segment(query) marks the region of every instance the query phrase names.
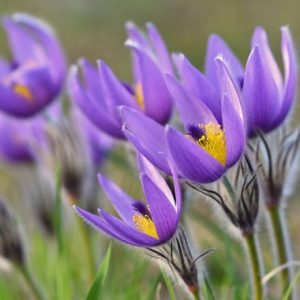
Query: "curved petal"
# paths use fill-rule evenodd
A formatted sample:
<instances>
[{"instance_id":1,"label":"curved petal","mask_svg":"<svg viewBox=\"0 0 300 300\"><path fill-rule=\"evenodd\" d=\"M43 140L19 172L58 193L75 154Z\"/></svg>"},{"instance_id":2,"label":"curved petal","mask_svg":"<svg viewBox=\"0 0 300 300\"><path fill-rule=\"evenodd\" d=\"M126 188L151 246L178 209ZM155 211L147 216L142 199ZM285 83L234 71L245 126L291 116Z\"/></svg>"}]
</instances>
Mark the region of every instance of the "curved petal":
<instances>
[{"instance_id":1,"label":"curved petal","mask_svg":"<svg viewBox=\"0 0 300 300\"><path fill-rule=\"evenodd\" d=\"M262 27L257 27L254 32L252 37L251 46L252 48L257 47L260 49L260 53L262 58L262 60L266 66L270 71L270 75L273 79L276 85L276 87L280 96L281 96L282 91L281 86L282 88L282 79L280 71L278 66L275 60L269 45L266 32L265 31Z\"/></svg>"},{"instance_id":2,"label":"curved petal","mask_svg":"<svg viewBox=\"0 0 300 300\"><path fill-rule=\"evenodd\" d=\"M156 62L146 53L135 47L131 47L136 55L137 55L140 72L140 76L139 81L141 85L142 89L143 99L144 103L145 113L159 123L164 124L168 121L171 115L172 109L172 100L166 85L164 77L162 72Z\"/></svg>"},{"instance_id":3,"label":"curved petal","mask_svg":"<svg viewBox=\"0 0 300 300\"><path fill-rule=\"evenodd\" d=\"M282 102L279 114L276 119L273 125L275 127L281 123L285 118L289 112L293 103L293 101L296 97L297 85L297 63L295 50L291 36L288 27L281 27L282 37L282 41L281 48L283 60L285 77L284 82L284 88Z\"/></svg>"},{"instance_id":4,"label":"curved petal","mask_svg":"<svg viewBox=\"0 0 300 300\"><path fill-rule=\"evenodd\" d=\"M156 239L139 231L136 229L131 227L123 222L119 219L107 213L104 210L100 209L98 211L99 213L109 225L109 228L128 238L128 239L132 241L132 245L134 242L136 246L144 247L147 246L154 246L163 243L163 241L159 239Z\"/></svg>"},{"instance_id":5,"label":"curved petal","mask_svg":"<svg viewBox=\"0 0 300 300\"><path fill-rule=\"evenodd\" d=\"M180 77L182 84L185 88L187 90L197 98L208 106L214 114L218 121L221 121L221 111L220 98L218 94L216 89L208 79L207 77L203 75L200 71L193 66L184 55L180 55L175 58L178 66L178 70L180 74ZM181 62L178 61L181 60Z\"/></svg>"},{"instance_id":6,"label":"curved petal","mask_svg":"<svg viewBox=\"0 0 300 300\"><path fill-rule=\"evenodd\" d=\"M116 138L125 138L121 129L121 125L116 122L106 110L105 106L103 105L96 104L92 94L87 94L84 90L80 82L79 77L78 69L75 65L70 72L68 83L68 90L72 99L74 100L82 112L94 125L108 134ZM101 101L100 97L97 101Z\"/></svg>"},{"instance_id":7,"label":"curved petal","mask_svg":"<svg viewBox=\"0 0 300 300\"><path fill-rule=\"evenodd\" d=\"M138 155L138 161L140 173L142 173L147 174L147 175L153 182L163 193L172 205L175 207L175 203L173 195L168 185L163 177L157 170L143 155L139 154Z\"/></svg>"},{"instance_id":8,"label":"curved petal","mask_svg":"<svg viewBox=\"0 0 300 300\"><path fill-rule=\"evenodd\" d=\"M223 129L225 133L226 149L226 167L230 167L236 163L239 160L243 153L245 144L245 129L244 124L241 119L239 115L236 111L230 100L225 96L224 97L222 103L222 109Z\"/></svg>"},{"instance_id":9,"label":"curved petal","mask_svg":"<svg viewBox=\"0 0 300 300\"><path fill-rule=\"evenodd\" d=\"M226 170L218 161L205 151L193 141L192 141L180 133L175 129L171 127L167 127L167 137L169 150L173 160L176 167L179 171L181 176L192 181L200 183L207 183L212 182L216 180L221 177Z\"/></svg>"},{"instance_id":10,"label":"curved petal","mask_svg":"<svg viewBox=\"0 0 300 300\"><path fill-rule=\"evenodd\" d=\"M185 126L192 124L198 125L203 123L216 122L216 120L213 114L207 106L200 99L196 99L192 96L190 96L187 92L176 79L172 76L167 75L166 80L168 87L178 109L181 119Z\"/></svg>"},{"instance_id":11,"label":"curved petal","mask_svg":"<svg viewBox=\"0 0 300 300\"><path fill-rule=\"evenodd\" d=\"M99 182L105 193L111 202L113 206L120 216L126 223L132 227L134 227L134 223L132 217L136 214L136 210L134 208L134 203L137 201L134 199L122 190L114 183L111 181L107 179L102 175L99 174L98 177Z\"/></svg>"},{"instance_id":12,"label":"curved petal","mask_svg":"<svg viewBox=\"0 0 300 300\"><path fill-rule=\"evenodd\" d=\"M227 66L221 57L217 57L215 60L217 70L217 74L219 82L220 90L222 99L225 94L228 98L229 98L232 103L232 104L236 111L239 115L242 120L243 120L243 113L241 105L240 100L239 92L231 76L231 74Z\"/></svg>"},{"instance_id":13,"label":"curved petal","mask_svg":"<svg viewBox=\"0 0 300 300\"><path fill-rule=\"evenodd\" d=\"M159 239L164 242L168 240L173 236L176 231L178 222L178 218L177 214L173 205L162 191L153 182L146 173L141 175L141 180L151 215L152 220L155 226Z\"/></svg>"},{"instance_id":14,"label":"curved petal","mask_svg":"<svg viewBox=\"0 0 300 300\"><path fill-rule=\"evenodd\" d=\"M217 86L218 84L218 79L216 66L215 62L215 58L221 55L228 64L229 68L233 75L234 79L238 81L243 78L244 74L244 70L242 65L238 59L222 38L215 34L214 34L209 37L206 55L205 64L205 73L214 85Z\"/></svg>"},{"instance_id":15,"label":"curved petal","mask_svg":"<svg viewBox=\"0 0 300 300\"><path fill-rule=\"evenodd\" d=\"M151 42L152 46L155 51L158 63L161 64L163 71L170 74L173 74L173 69L171 61L170 56L165 43L157 29L152 23L147 23L146 25L149 39Z\"/></svg>"},{"instance_id":16,"label":"curved petal","mask_svg":"<svg viewBox=\"0 0 300 300\"><path fill-rule=\"evenodd\" d=\"M244 106L246 111L247 125L250 134L253 134L255 130L260 129L264 131L267 131L271 129L275 118L278 114L280 106L278 91L276 84L270 73L271 71L264 62L259 48L255 47L251 52L246 65L243 93Z\"/></svg>"},{"instance_id":17,"label":"curved petal","mask_svg":"<svg viewBox=\"0 0 300 300\"><path fill-rule=\"evenodd\" d=\"M78 215L85 221L95 229L100 230L111 237L112 237L124 243L136 246L140 246L140 244L130 237L117 229L111 226L109 222L108 222L103 218L93 214L85 210L75 206L73 206L73 207Z\"/></svg>"},{"instance_id":18,"label":"curved petal","mask_svg":"<svg viewBox=\"0 0 300 300\"><path fill-rule=\"evenodd\" d=\"M170 174L170 170L169 166L165 157L167 154L167 143L164 128L163 126L157 123L142 113L126 107L121 107L121 113L124 122L123 131L126 137L134 146L142 154L152 163L157 167L166 173Z\"/></svg>"}]
</instances>

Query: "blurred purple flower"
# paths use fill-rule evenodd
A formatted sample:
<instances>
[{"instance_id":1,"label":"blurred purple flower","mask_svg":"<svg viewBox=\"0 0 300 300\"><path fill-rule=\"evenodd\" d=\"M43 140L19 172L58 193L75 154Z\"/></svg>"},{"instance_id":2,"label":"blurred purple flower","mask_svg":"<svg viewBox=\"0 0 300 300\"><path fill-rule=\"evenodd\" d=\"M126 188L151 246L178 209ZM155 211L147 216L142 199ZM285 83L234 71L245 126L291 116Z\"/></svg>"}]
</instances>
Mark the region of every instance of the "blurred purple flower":
<instances>
[{"instance_id":1,"label":"blurred purple flower","mask_svg":"<svg viewBox=\"0 0 300 300\"><path fill-rule=\"evenodd\" d=\"M71 70L69 80L69 93L82 111L99 129L116 138L125 138L122 131L122 122L119 112L118 107L124 105L141 111L157 122L164 124L169 120L172 110L172 101L164 77L164 72L172 72L171 64L168 52L159 34L153 25L148 24L149 41L145 38L138 29L131 24L127 26L130 38L126 43L133 53L134 82L132 85L126 84L118 79L107 65L102 61L98 61L98 70L94 67L85 59L79 60L80 69L74 66Z\"/></svg>"},{"instance_id":2,"label":"blurred purple flower","mask_svg":"<svg viewBox=\"0 0 300 300\"><path fill-rule=\"evenodd\" d=\"M181 84L172 76L167 76L167 83L180 115L183 125L183 134L174 128L169 126L165 128L141 113L125 107L121 109L124 120L124 132L129 141L146 157L156 166L170 175L170 170L166 158L171 157L181 176L189 180L201 183L205 183L214 181L221 177L227 169L236 163L243 153L245 141L245 131L242 111L238 92L224 62L218 57L215 62L217 66L219 79L222 84L220 88L220 116L214 114L207 104L201 101L202 97L193 93L192 86L196 87L199 83L199 90L205 92L201 81L191 73L186 73L186 84ZM218 93L211 87L212 95L207 91L209 98ZM188 63L184 56L176 58L183 60L179 64Z\"/></svg>"},{"instance_id":3,"label":"blurred purple flower","mask_svg":"<svg viewBox=\"0 0 300 300\"><path fill-rule=\"evenodd\" d=\"M0 159L9 163L34 163L37 159L36 151L34 149L34 143L38 138L41 132L42 128L42 122L40 118L35 118L28 120L24 120L14 119L10 117L0 113Z\"/></svg>"},{"instance_id":4,"label":"blurred purple flower","mask_svg":"<svg viewBox=\"0 0 300 300\"><path fill-rule=\"evenodd\" d=\"M218 87L217 71L214 61L216 56L222 55L229 65L237 86L239 86L242 96L241 98L249 135L255 135L257 130L268 132L274 129L284 121L291 109L294 100L296 96L297 78L297 67L295 51L290 33L288 27L282 27L281 30L282 37L281 42L281 50L284 68L284 80L270 48L265 30L261 27L257 27L254 32L251 44L252 50L246 64L245 70L240 62L223 40L215 34L209 38L205 68L208 78Z\"/></svg>"},{"instance_id":5,"label":"blurred purple flower","mask_svg":"<svg viewBox=\"0 0 300 300\"><path fill-rule=\"evenodd\" d=\"M173 177L176 199L174 199L172 192L164 179L154 167L147 161L143 158L140 159L141 168L140 178L147 203L133 199L112 182L100 175L99 180L101 185L109 199L121 218L120 219L109 214L102 209L99 209L99 216L90 213L78 207L74 207L77 213L89 224L95 228L124 243L141 247L152 247L161 245L168 241L176 232L180 217L181 211L181 194L178 179L174 172Z\"/></svg>"},{"instance_id":6,"label":"blurred purple flower","mask_svg":"<svg viewBox=\"0 0 300 300\"><path fill-rule=\"evenodd\" d=\"M64 56L58 40L50 28L40 20L29 15L17 13L11 16L7 16L3 18L3 25L7 33L13 56L12 62L0 59L0 98L1 96L0 109L4 112L13 116L22 118L31 116L37 113L46 107L57 95L60 91L64 81L66 66Z\"/></svg>"}]
</instances>

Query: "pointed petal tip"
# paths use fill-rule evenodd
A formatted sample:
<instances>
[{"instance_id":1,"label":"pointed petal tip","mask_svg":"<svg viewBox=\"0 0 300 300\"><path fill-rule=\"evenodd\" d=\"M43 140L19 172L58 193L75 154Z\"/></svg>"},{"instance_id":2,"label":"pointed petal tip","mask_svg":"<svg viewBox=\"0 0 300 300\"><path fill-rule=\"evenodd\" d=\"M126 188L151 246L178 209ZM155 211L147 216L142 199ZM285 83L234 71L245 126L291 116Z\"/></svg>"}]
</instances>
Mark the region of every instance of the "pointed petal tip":
<instances>
[{"instance_id":1,"label":"pointed petal tip","mask_svg":"<svg viewBox=\"0 0 300 300\"><path fill-rule=\"evenodd\" d=\"M134 28L138 28L137 27L133 21L127 21L125 24L125 29L130 30Z\"/></svg>"}]
</instances>

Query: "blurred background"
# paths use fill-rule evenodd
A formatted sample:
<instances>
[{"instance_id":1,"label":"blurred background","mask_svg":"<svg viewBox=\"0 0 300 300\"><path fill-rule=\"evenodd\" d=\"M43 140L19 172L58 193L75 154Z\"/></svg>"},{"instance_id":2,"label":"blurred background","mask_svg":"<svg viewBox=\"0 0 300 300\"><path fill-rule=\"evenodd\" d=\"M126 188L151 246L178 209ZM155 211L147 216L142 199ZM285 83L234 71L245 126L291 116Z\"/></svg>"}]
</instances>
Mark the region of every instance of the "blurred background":
<instances>
[{"instance_id":1,"label":"blurred background","mask_svg":"<svg viewBox=\"0 0 300 300\"><path fill-rule=\"evenodd\" d=\"M195 65L202 69L205 55L207 38L212 32L221 35L244 62L249 54L251 36L255 26L260 25L266 28L273 51L281 65L280 48L280 27L288 24L293 35L296 48L300 50L300 5L298 0L286 1L278 0L274 1L260 0L245 1L239 0L105 0L0 0L0 8L1 14L9 14L19 11L29 13L42 18L54 27L65 49L66 55L70 64L76 63L77 59L84 56L94 62L98 59L104 59L123 80L131 80L130 53L124 46L126 35L124 27L125 23L130 20L141 26L150 21L156 25L164 38L171 52L184 52ZM299 260L300 246L299 232L300 224L299 211L300 207L299 200L295 197L290 202L289 213L292 238L295 244L295 256ZM204 237L202 243L203 248L215 247L216 241L210 237L210 229L201 228L198 229ZM6 56L9 52L4 31L0 27L0 54ZM132 274L131 266L125 266L123 262L115 267L115 283L121 283L123 274L119 274L118 270L121 266L127 269L128 274ZM216 281L226 273L213 263L209 268ZM138 268L139 271L128 285L136 283L146 268L142 261ZM40 257L41 261L47 252L43 244L39 244ZM295 123L299 125L299 104L296 104ZM226 259L233 259L231 250L226 249ZM122 182L122 173L115 176L114 180ZM217 261L221 264L225 256L221 256ZM128 258L131 254L121 252ZM74 274L81 273L74 268ZM221 249L220 240L217 246ZM240 268L245 268L241 262ZM198 203L191 203L196 207ZM51 265L51 258L47 265ZM46 274L42 280L46 281ZM126 299L119 295L119 299ZM238 274L239 270L232 271ZM124 289L127 286L122 282ZM229 241L226 245L232 245Z\"/></svg>"}]
</instances>

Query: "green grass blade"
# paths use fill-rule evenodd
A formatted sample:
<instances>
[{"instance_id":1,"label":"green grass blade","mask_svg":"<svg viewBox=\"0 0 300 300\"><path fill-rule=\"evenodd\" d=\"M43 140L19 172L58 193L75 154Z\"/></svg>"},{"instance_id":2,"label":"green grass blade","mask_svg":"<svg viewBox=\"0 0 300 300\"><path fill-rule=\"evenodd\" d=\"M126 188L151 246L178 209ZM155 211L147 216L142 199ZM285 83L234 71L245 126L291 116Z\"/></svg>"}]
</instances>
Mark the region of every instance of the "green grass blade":
<instances>
[{"instance_id":1,"label":"green grass blade","mask_svg":"<svg viewBox=\"0 0 300 300\"><path fill-rule=\"evenodd\" d=\"M296 286L297 281L300 279L300 271L299 271L291 282L284 295L283 300L288 300L291 295L293 288L293 287L297 287Z\"/></svg>"},{"instance_id":2,"label":"green grass blade","mask_svg":"<svg viewBox=\"0 0 300 300\"><path fill-rule=\"evenodd\" d=\"M166 273L162 271L162 275L166 285L170 298L170 300L176 300L176 298L174 290L170 279Z\"/></svg>"},{"instance_id":3,"label":"green grass blade","mask_svg":"<svg viewBox=\"0 0 300 300\"><path fill-rule=\"evenodd\" d=\"M62 203L61 194L62 184L61 175L61 171L59 167L58 166L56 170L56 174L55 197L55 210L54 219L55 229L57 241L58 252L61 256L62 255L63 249L63 241L62 220Z\"/></svg>"},{"instance_id":4,"label":"green grass blade","mask_svg":"<svg viewBox=\"0 0 300 300\"><path fill-rule=\"evenodd\" d=\"M210 284L206 276L204 276L203 280L204 286L203 284L204 288L205 299L210 300L215 300L215 297Z\"/></svg>"},{"instance_id":5,"label":"green grass blade","mask_svg":"<svg viewBox=\"0 0 300 300\"><path fill-rule=\"evenodd\" d=\"M156 278L153 283L147 295L144 299L147 300L151 300L155 299L155 295L159 284L162 280L163 278L162 274L160 273Z\"/></svg>"},{"instance_id":6,"label":"green grass blade","mask_svg":"<svg viewBox=\"0 0 300 300\"><path fill-rule=\"evenodd\" d=\"M86 297L86 300L95 300L99 299L101 291L108 273L111 257L111 244L110 244L107 251L105 256L98 270L97 275Z\"/></svg>"}]
</instances>

